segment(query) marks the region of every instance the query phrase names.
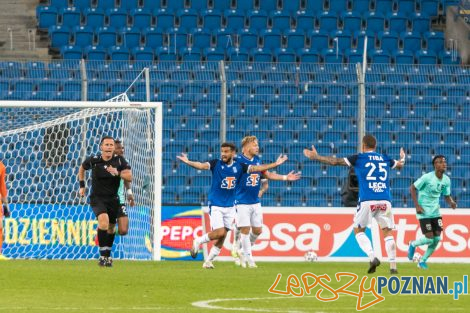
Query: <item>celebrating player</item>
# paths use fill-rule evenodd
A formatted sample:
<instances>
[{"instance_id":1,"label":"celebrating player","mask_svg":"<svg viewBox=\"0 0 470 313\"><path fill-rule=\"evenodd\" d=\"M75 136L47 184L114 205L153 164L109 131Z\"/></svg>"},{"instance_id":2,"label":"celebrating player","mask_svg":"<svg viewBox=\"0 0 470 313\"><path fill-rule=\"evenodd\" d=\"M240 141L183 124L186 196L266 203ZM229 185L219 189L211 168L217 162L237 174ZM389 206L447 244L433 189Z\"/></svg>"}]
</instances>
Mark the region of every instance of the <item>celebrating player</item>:
<instances>
[{"instance_id":1,"label":"celebrating player","mask_svg":"<svg viewBox=\"0 0 470 313\"><path fill-rule=\"evenodd\" d=\"M237 149L233 143L223 143L221 146L221 158L202 163L189 160L186 154L183 153L176 157L186 164L194 168L201 170L212 170L212 183L208 198L210 213L210 222L212 231L194 239L191 251L191 257L196 258L200 245L208 242L212 240L216 241L202 267L208 269L215 267L212 262L220 252L228 231L234 218L235 212L233 207L235 199L235 189L241 178L243 173L252 173L264 171L280 165L287 160L287 156L280 155L275 163L263 165L248 165L237 162L234 158Z\"/></svg>"},{"instance_id":2,"label":"celebrating player","mask_svg":"<svg viewBox=\"0 0 470 313\"><path fill-rule=\"evenodd\" d=\"M123 157L114 154L115 146L115 140L111 137L106 136L101 139L100 148L101 154L93 156L87 157L80 167L78 175L80 185L79 196L85 196L85 171L92 169L92 185L90 197L90 204L98 220L98 237L100 257L98 264L101 266L112 267L111 251L114 238L114 227L120 208L120 202L118 196L118 191L121 180L132 182L132 174L130 166Z\"/></svg>"},{"instance_id":3,"label":"celebrating player","mask_svg":"<svg viewBox=\"0 0 470 313\"><path fill-rule=\"evenodd\" d=\"M257 267L252 256L252 246L261 233L263 223L261 206L259 196L261 192L260 185L261 176L271 180L283 180L294 181L300 179L300 174L293 171L286 175L282 175L265 171L251 171L253 172L243 174L236 189L236 224L240 232L241 250L239 254L240 258L240 265L245 268L248 262L248 267L253 268ZM249 165L260 165L261 161L259 157L259 146L257 136L246 136L242 141L242 154L236 157L236 161Z\"/></svg>"},{"instance_id":4,"label":"celebrating player","mask_svg":"<svg viewBox=\"0 0 470 313\"><path fill-rule=\"evenodd\" d=\"M8 202L8 192L6 184L6 168L4 164L0 161L0 260L4 260L8 258L7 257L3 256L2 252L3 240L3 217L9 217L10 215L9 207Z\"/></svg>"},{"instance_id":5,"label":"celebrating player","mask_svg":"<svg viewBox=\"0 0 470 313\"><path fill-rule=\"evenodd\" d=\"M424 236L414 241L410 242L408 250L408 259L412 260L417 246L426 245L428 246L424 256L418 264L418 267L422 269L428 269L427 261L437 247L440 240L440 236L443 226L439 200L442 193L447 203L454 209L457 205L450 195L451 191L451 182L449 177L444 174L447 168L446 160L443 155L436 155L432 161L434 171L427 173L423 175L411 185L409 189L416 209L416 216L420 223L421 229ZM417 199L417 190L419 194Z\"/></svg>"},{"instance_id":6,"label":"celebrating player","mask_svg":"<svg viewBox=\"0 0 470 313\"><path fill-rule=\"evenodd\" d=\"M386 249L390 264L390 274L397 274L396 261L396 246L392 231L394 227L394 221L391 209L391 197L389 187L389 170L395 168L399 169L403 167L405 162L405 153L402 147L400 151L400 161L393 160L386 155L380 154L375 151L377 142L375 137L371 135L365 135L362 140L362 153L357 154L344 158L340 158L320 156L313 145L311 150L305 149L304 154L307 158L331 165L335 165L354 166L355 171L358 178L359 186L359 203L354 219L354 230L356 235L356 239L360 247L368 256L370 260L370 265L368 273L374 273L380 264L380 260L376 257L370 240L365 233L365 228L369 225L371 217L375 218L383 233Z\"/></svg>"}]
</instances>

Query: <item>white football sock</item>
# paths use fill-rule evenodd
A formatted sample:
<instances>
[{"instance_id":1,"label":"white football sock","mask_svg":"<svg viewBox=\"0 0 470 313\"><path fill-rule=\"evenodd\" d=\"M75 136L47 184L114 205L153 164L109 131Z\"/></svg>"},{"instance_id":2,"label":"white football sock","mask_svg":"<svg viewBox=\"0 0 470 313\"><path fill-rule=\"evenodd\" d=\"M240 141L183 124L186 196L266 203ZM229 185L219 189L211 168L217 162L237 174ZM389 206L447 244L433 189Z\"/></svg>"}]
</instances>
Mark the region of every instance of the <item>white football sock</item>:
<instances>
[{"instance_id":1,"label":"white football sock","mask_svg":"<svg viewBox=\"0 0 470 313\"><path fill-rule=\"evenodd\" d=\"M371 261L373 261L375 257L375 254L370 240L366 235L364 232L361 232L355 235L356 239L361 249L366 253L370 260Z\"/></svg>"},{"instance_id":2,"label":"white football sock","mask_svg":"<svg viewBox=\"0 0 470 313\"><path fill-rule=\"evenodd\" d=\"M210 240L208 234L209 233L204 234L203 236L196 238L196 241L198 245L205 244L203 243L208 243Z\"/></svg>"},{"instance_id":3,"label":"white football sock","mask_svg":"<svg viewBox=\"0 0 470 313\"><path fill-rule=\"evenodd\" d=\"M251 245L254 245L256 241L259 236L260 235L256 235L251 232L250 231L249 237L250 235L250 239Z\"/></svg>"},{"instance_id":4,"label":"white football sock","mask_svg":"<svg viewBox=\"0 0 470 313\"><path fill-rule=\"evenodd\" d=\"M384 238L386 251L389 259L391 269L396 269L396 246L395 241L393 236L388 236Z\"/></svg>"},{"instance_id":5,"label":"white football sock","mask_svg":"<svg viewBox=\"0 0 470 313\"><path fill-rule=\"evenodd\" d=\"M221 250L221 249L217 247L214 245L211 249L207 259L207 261L213 261L219 254Z\"/></svg>"},{"instance_id":6,"label":"white football sock","mask_svg":"<svg viewBox=\"0 0 470 313\"><path fill-rule=\"evenodd\" d=\"M251 264L252 263L254 262L252 255L250 237L250 235L241 234L240 237L241 238L242 250L247 262Z\"/></svg>"}]
</instances>

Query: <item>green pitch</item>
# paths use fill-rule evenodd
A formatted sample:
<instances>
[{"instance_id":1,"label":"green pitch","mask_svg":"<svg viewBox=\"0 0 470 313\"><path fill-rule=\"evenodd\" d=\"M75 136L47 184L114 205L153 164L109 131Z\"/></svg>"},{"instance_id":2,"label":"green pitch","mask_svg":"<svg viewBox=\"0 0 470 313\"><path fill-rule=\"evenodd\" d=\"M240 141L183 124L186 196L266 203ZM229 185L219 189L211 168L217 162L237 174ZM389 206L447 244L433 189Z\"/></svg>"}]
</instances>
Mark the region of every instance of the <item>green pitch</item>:
<instances>
[{"instance_id":1,"label":"green pitch","mask_svg":"<svg viewBox=\"0 0 470 313\"><path fill-rule=\"evenodd\" d=\"M345 284L336 282L334 275L338 272L352 272L359 275L359 280L347 289L355 292L359 290L360 281L367 269L367 265L359 263L259 263L257 269L241 269L228 262L215 262L216 269L212 270L201 269L202 262L136 262L116 260L113 268L99 268L95 261L58 261L10 260L0 263L0 279L3 287L0 293L0 312L26 312L30 313L49 312L146 312L294 312L356 312L357 297L340 294L338 300L330 302L321 302L314 297L319 287L312 288L313 294L300 297L274 295L268 292L278 273L283 274L276 289L286 291L286 277L292 273L299 277L307 271L316 275L327 274L333 279L328 285L336 289ZM453 300L452 295L394 295L384 292L385 300L362 312L470 312L470 295L461 295L459 300ZM470 266L466 264L431 264L428 271L419 270L413 263L399 264L400 275L449 276L449 288L453 287L454 281L462 281L463 275L470 274ZM388 264L384 263L373 276L388 276ZM372 301L375 297L369 293L363 298L363 303ZM325 291L322 296L326 298L334 295ZM365 284L367 288L370 283L370 277Z\"/></svg>"}]
</instances>

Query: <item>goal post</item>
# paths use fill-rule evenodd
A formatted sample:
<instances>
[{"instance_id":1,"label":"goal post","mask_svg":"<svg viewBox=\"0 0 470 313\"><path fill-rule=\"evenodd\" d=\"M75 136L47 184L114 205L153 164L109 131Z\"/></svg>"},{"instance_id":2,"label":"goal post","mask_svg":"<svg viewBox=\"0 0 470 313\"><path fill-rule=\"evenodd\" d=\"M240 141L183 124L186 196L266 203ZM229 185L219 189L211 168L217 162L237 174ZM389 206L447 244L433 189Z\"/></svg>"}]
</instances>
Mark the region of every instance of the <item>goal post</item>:
<instances>
[{"instance_id":1,"label":"goal post","mask_svg":"<svg viewBox=\"0 0 470 313\"><path fill-rule=\"evenodd\" d=\"M158 102L131 102L13 101L0 101L0 157L7 169L7 185L12 216L4 220L4 255L13 258L80 259L97 258L99 249L94 244L97 222L88 202L78 196L79 186L77 176L79 166L86 156L99 153L99 143L102 136L110 136L121 139L125 148L124 156L131 166L133 174L132 189L135 195L136 205L128 208L129 220L129 233L125 236L116 236L113 256L117 258L143 260L161 260L161 238L162 120L162 104ZM87 193L91 186L90 173L87 173Z\"/></svg>"}]
</instances>

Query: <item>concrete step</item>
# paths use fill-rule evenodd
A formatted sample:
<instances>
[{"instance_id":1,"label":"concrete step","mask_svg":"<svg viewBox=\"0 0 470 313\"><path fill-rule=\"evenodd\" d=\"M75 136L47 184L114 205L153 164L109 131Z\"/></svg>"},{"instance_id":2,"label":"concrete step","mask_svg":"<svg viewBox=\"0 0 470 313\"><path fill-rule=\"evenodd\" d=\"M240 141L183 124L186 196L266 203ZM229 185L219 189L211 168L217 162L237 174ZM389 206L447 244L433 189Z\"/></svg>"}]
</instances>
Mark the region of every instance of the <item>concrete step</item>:
<instances>
[{"instance_id":1,"label":"concrete step","mask_svg":"<svg viewBox=\"0 0 470 313\"><path fill-rule=\"evenodd\" d=\"M46 48L41 48L33 51L27 50L0 50L0 59L8 59L12 60L17 59L32 59L36 60L43 59L43 60L50 59L50 55L48 53L48 49Z\"/></svg>"}]
</instances>

